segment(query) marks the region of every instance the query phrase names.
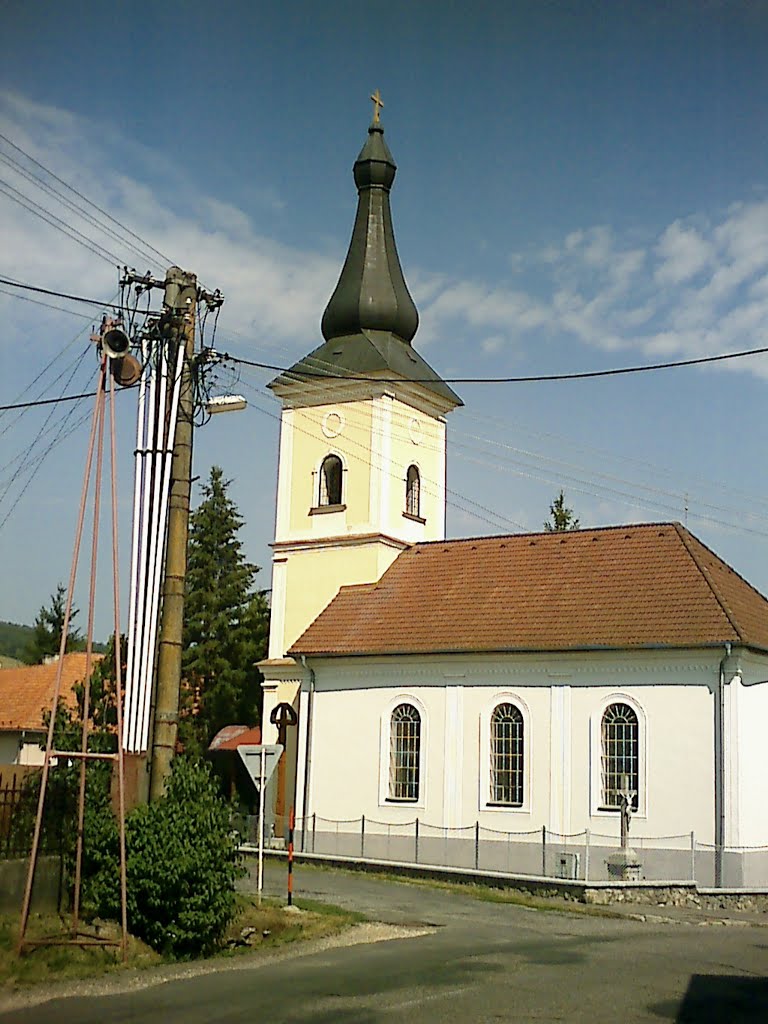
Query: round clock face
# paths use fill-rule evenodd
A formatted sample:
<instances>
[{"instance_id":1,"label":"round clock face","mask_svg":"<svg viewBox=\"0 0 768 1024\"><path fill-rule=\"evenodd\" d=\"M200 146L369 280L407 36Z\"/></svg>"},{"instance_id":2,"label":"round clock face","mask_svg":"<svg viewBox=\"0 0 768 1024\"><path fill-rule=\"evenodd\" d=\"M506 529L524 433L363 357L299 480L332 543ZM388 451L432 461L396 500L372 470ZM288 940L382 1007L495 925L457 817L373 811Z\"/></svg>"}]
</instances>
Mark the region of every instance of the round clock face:
<instances>
[{"instance_id":1,"label":"round clock face","mask_svg":"<svg viewBox=\"0 0 768 1024\"><path fill-rule=\"evenodd\" d=\"M412 417L409 423L409 434L411 439L414 444L419 444L422 442L424 434L421 422L416 417Z\"/></svg>"},{"instance_id":2,"label":"round clock face","mask_svg":"<svg viewBox=\"0 0 768 1024\"><path fill-rule=\"evenodd\" d=\"M324 435L330 439L339 436L343 431L346 425L344 415L340 412L336 410L331 410L324 415L322 422L322 430Z\"/></svg>"}]
</instances>

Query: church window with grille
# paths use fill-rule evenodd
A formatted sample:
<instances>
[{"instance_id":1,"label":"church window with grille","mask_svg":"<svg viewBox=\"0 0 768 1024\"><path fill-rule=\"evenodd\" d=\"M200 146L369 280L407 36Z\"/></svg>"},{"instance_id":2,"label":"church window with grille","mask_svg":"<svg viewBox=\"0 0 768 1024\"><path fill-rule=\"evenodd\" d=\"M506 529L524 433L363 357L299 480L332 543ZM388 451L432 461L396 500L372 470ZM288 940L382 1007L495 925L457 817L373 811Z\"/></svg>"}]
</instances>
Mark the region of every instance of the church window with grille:
<instances>
[{"instance_id":1,"label":"church window with grille","mask_svg":"<svg viewBox=\"0 0 768 1024\"><path fill-rule=\"evenodd\" d=\"M419 797L420 776L421 717L416 707L407 703L400 703L392 713L390 723L390 747L388 796L390 800L417 801Z\"/></svg>"},{"instance_id":2,"label":"church window with grille","mask_svg":"<svg viewBox=\"0 0 768 1024\"><path fill-rule=\"evenodd\" d=\"M341 505L342 501L342 461L337 455L329 455L324 459L320 469L319 492L319 506Z\"/></svg>"},{"instance_id":3,"label":"church window with grille","mask_svg":"<svg viewBox=\"0 0 768 1024\"><path fill-rule=\"evenodd\" d=\"M601 799L602 807L608 809L619 808L621 804L621 795L624 785L634 792L633 806L636 811L638 804L639 772L639 726L637 713L627 703L612 703L606 708L601 721Z\"/></svg>"},{"instance_id":4,"label":"church window with grille","mask_svg":"<svg viewBox=\"0 0 768 1024\"><path fill-rule=\"evenodd\" d=\"M406 512L410 515L418 517L421 515L420 508L420 476L418 468L414 465L408 467L406 482Z\"/></svg>"},{"instance_id":5,"label":"church window with grille","mask_svg":"<svg viewBox=\"0 0 768 1024\"><path fill-rule=\"evenodd\" d=\"M524 724L522 712L512 703L506 702L496 706L491 716L490 725L490 803L516 807L522 806L523 802L524 767Z\"/></svg>"}]
</instances>

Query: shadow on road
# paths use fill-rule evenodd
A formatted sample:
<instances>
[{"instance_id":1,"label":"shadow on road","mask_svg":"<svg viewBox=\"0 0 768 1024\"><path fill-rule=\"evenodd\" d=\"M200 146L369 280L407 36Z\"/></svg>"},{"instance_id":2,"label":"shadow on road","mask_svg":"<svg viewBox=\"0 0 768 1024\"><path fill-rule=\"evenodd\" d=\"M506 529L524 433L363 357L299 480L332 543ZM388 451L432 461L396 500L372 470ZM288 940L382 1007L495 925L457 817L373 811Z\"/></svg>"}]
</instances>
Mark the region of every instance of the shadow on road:
<instances>
[{"instance_id":1,"label":"shadow on road","mask_svg":"<svg viewBox=\"0 0 768 1024\"><path fill-rule=\"evenodd\" d=\"M551 941L539 940L522 943L512 941L504 945L504 951L526 959L530 964L553 965L570 965L585 961L590 948L602 943L612 943L616 940L609 936L570 937L556 936Z\"/></svg>"},{"instance_id":2,"label":"shadow on road","mask_svg":"<svg viewBox=\"0 0 768 1024\"><path fill-rule=\"evenodd\" d=\"M291 1005L279 1018L285 1024L377 1024L385 1019L391 1021L393 1010L406 1014L415 1012L426 1003L437 1002L478 986L493 985L495 976L504 969L502 964L487 961L490 950L484 950L482 959L471 955L453 955L441 948L415 962L401 956L391 957L385 955L369 958L363 951L357 964L340 964L330 971L327 963L314 970L308 963L305 973L298 982ZM268 996L262 1002L262 1010L268 1012L273 1010Z\"/></svg>"},{"instance_id":3,"label":"shadow on road","mask_svg":"<svg viewBox=\"0 0 768 1024\"><path fill-rule=\"evenodd\" d=\"M354 1008L347 1010L336 1008L331 1009L325 1012L316 1012L312 1007L308 1007L306 1016L285 1018L286 1022L307 1022L307 1024L380 1024L382 1017L359 1008Z\"/></svg>"},{"instance_id":4,"label":"shadow on road","mask_svg":"<svg viewBox=\"0 0 768 1024\"><path fill-rule=\"evenodd\" d=\"M682 1003L667 1001L650 1005L649 1010L661 1018L673 1021L677 1024L755 1024L764 1024L768 1019L768 979L725 975L692 975Z\"/></svg>"},{"instance_id":5,"label":"shadow on road","mask_svg":"<svg viewBox=\"0 0 768 1024\"><path fill-rule=\"evenodd\" d=\"M597 943L612 942L611 938L557 937L550 941L505 941L483 945L480 952L468 952L466 948L457 948L450 942L438 942L434 947L422 946L419 958L403 956L403 943L394 943L387 949L362 951L356 967L344 965L329 973L327 963L313 969L306 963L307 971L300 983L302 999L292 1005L289 1013L281 1019L287 1024L378 1024L385 1019L391 1021L393 1012L412 1013L432 1002L438 1003L471 990L479 993L487 986L496 986L496 976L524 969L525 963L558 966L579 964L589 959L589 949Z\"/></svg>"}]
</instances>

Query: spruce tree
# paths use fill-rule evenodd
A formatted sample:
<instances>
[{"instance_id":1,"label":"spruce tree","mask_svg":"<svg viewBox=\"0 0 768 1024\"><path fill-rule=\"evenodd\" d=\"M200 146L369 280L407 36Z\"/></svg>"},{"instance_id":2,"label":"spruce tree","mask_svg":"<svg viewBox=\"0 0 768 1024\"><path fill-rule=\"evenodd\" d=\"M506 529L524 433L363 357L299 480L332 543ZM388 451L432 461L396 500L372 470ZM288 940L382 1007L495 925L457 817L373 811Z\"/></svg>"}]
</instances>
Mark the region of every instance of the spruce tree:
<instances>
[{"instance_id":1,"label":"spruce tree","mask_svg":"<svg viewBox=\"0 0 768 1024\"><path fill-rule=\"evenodd\" d=\"M54 594L50 598L50 605L41 607L35 622L33 635L24 653L24 660L29 664L40 664L45 658L59 655L62 634L67 593L63 585L59 583ZM81 632L72 625L79 612L73 604L70 616L66 648L66 652L83 650L85 645Z\"/></svg>"},{"instance_id":2,"label":"spruce tree","mask_svg":"<svg viewBox=\"0 0 768 1024\"><path fill-rule=\"evenodd\" d=\"M561 489L558 495L550 506L550 520L543 522L545 532L561 532L573 530L578 530L580 527L580 520L575 515L572 509L565 505L564 491Z\"/></svg>"},{"instance_id":3,"label":"spruce tree","mask_svg":"<svg viewBox=\"0 0 768 1024\"><path fill-rule=\"evenodd\" d=\"M253 589L259 568L245 560L239 532L244 522L228 493L230 481L225 480L221 468L213 466L208 483L202 486L203 500L191 515L186 588L183 669L185 690L179 736L189 754L203 754L213 737L224 725L239 724L251 726L258 724L261 704L261 675L254 663L266 655L269 617L268 604L264 593Z\"/></svg>"}]
</instances>

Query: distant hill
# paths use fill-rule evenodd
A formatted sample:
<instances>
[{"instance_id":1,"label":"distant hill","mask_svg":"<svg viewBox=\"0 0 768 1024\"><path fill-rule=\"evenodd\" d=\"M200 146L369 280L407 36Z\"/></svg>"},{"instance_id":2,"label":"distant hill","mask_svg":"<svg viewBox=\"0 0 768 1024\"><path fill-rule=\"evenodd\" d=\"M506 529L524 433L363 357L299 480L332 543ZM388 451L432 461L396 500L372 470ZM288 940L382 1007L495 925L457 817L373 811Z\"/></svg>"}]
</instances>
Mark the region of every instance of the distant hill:
<instances>
[{"instance_id":1,"label":"distant hill","mask_svg":"<svg viewBox=\"0 0 768 1024\"><path fill-rule=\"evenodd\" d=\"M23 653L31 642L34 634L33 627L0 620L0 654L24 662Z\"/></svg>"},{"instance_id":2,"label":"distant hill","mask_svg":"<svg viewBox=\"0 0 768 1024\"><path fill-rule=\"evenodd\" d=\"M0 654L3 658L2 667L11 667L7 661L8 657L21 663L25 663L24 653L32 641L34 633L34 627L0 620ZM106 653L106 644L94 643L93 650L98 653Z\"/></svg>"}]
</instances>

